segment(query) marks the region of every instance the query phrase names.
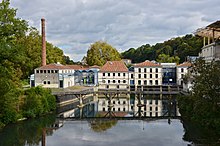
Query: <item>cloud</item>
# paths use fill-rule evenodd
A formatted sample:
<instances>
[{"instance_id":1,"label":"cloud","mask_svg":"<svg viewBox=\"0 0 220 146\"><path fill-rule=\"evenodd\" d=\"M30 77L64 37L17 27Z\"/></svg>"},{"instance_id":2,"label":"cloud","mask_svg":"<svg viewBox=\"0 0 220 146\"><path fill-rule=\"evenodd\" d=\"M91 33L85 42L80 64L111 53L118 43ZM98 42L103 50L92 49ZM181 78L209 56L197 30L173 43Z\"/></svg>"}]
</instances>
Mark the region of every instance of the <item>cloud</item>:
<instances>
[{"instance_id":1,"label":"cloud","mask_svg":"<svg viewBox=\"0 0 220 146\"><path fill-rule=\"evenodd\" d=\"M18 8L18 17L29 21L29 24L40 30L40 20L43 16L46 20L46 30L47 40L57 46L64 50L64 54L69 54L72 59L76 61L81 60L87 51L90 45L96 41L100 40L104 40L120 51L124 51L132 47L137 47L147 43L152 44L164 41L173 37L180 36L191 33L196 29L200 27L203 27L219 19L220 7L218 0L169 0L165 1L157 0L148 0L150 1L142 0L120 0L122 1L114 0L62 0L64 1L56 0L43 0L45 1L35 0L30 1L26 0L21 1L11 1L11 5L16 8Z\"/></svg>"}]
</instances>

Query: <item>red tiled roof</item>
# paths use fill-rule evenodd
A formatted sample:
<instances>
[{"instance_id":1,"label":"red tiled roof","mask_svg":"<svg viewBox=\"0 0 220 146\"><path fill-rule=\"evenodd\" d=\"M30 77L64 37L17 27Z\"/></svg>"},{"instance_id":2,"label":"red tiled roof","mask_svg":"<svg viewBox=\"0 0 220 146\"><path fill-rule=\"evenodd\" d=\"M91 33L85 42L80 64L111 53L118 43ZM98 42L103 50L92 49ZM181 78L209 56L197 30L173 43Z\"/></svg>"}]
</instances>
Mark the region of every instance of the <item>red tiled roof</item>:
<instances>
[{"instance_id":1,"label":"red tiled roof","mask_svg":"<svg viewBox=\"0 0 220 146\"><path fill-rule=\"evenodd\" d=\"M95 65L88 67L91 68L96 68L100 69L102 67Z\"/></svg>"},{"instance_id":2,"label":"red tiled roof","mask_svg":"<svg viewBox=\"0 0 220 146\"><path fill-rule=\"evenodd\" d=\"M105 65L99 70L102 72L127 72L128 70L128 69L124 63L123 61L107 61Z\"/></svg>"},{"instance_id":3,"label":"red tiled roof","mask_svg":"<svg viewBox=\"0 0 220 146\"><path fill-rule=\"evenodd\" d=\"M183 63L178 65L178 67L188 67L193 65L189 62L183 62Z\"/></svg>"},{"instance_id":4,"label":"red tiled roof","mask_svg":"<svg viewBox=\"0 0 220 146\"><path fill-rule=\"evenodd\" d=\"M161 65L157 64L147 60L148 61L141 62L143 63L139 63L133 66L137 67L161 67Z\"/></svg>"},{"instance_id":5,"label":"red tiled roof","mask_svg":"<svg viewBox=\"0 0 220 146\"><path fill-rule=\"evenodd\" d=\"M61 64L57 64L53 63L54 64L47 64L49 65L42 66L36 69L48 70L51 69L61 70L66 69L72 69L69 67Z\"/></svg>"}]
</instances>

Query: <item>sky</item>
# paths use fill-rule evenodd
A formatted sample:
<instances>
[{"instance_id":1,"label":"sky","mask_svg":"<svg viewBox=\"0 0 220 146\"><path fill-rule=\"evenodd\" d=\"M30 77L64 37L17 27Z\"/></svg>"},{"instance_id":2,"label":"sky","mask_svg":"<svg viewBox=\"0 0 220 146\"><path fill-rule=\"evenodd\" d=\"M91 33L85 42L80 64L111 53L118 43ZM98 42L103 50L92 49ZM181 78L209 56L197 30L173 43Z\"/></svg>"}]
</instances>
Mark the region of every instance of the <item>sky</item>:
<instances>
[{"instance_id":1,"label":"sky","mask_svg":"<svg viewBox=\"0 0 220 146\"><path fill-rule=\"evenodd\" d=\"M94 42L99 41L105 41L121 52L122 52L131 48L136 48L145 44L149 44L153 45L157 43L165 41L172 38L192 33L197 29L203 27L220 19L220 4L219 0L11 0L11 6L18 9L17 13L17 17L27 20L30 26L36 27L40 31L41 18L46 18L46 37L47 41L60 48L65 52L63 53L75 61L79 61L86 55L87 51Z\"/></svg>"}]
</instances>

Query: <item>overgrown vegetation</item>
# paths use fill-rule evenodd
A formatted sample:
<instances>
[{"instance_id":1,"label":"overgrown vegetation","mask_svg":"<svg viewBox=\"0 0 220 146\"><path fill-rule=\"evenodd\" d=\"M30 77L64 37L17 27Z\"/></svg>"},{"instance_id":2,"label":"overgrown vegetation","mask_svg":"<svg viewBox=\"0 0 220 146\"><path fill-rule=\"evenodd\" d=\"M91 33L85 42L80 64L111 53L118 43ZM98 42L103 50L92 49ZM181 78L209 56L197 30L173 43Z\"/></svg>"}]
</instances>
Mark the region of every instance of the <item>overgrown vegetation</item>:
<instances>
[{"instance_id":1,"label":"overgrown vegetation","mask_svg":"<svg viewBox=\"0 0 220 146\"><path fill-rule=\"evenodd\" d=\"M198 60L196 63L194 68L193 69L194 74L195 72L194 79L194 84L191 95L179 97L179 104L180 112L183 118L184 119L192 121L197 123L208 129L214 129L219 132L218 134L220 134L220 75L219 77L220 67L220 62L218 61L216 62L206 63L202 60Z\"/></svg>"}]
</instances>

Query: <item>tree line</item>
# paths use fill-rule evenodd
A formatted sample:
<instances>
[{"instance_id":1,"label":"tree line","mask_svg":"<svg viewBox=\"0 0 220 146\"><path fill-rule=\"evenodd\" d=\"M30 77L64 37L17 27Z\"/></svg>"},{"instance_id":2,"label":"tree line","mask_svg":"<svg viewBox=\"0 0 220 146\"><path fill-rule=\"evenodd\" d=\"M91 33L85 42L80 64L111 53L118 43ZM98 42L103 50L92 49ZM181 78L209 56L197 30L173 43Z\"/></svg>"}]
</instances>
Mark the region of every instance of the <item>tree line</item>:
<instances>
[{"instance_id":1,"label":"tree line","mask_svg":"<svg viewBox=\"0 0 220 146\"><path fill-rule=\"evenodd\" d=\"M131 48L121 53L122 58L129 59L131 59L133 63L137 63L142 62L146 60L154 60L160 62L177 62L175 63L183 62L185 61L187 56L198 56L199 52L201 51L202 45L202 38L198 36L195 36L191 34L188 34L184 36L171 39L162 43L158 43L154 45L151 46L150 44L143 45L135 49L136 48Z\"/></svg>"}]
</instances>

